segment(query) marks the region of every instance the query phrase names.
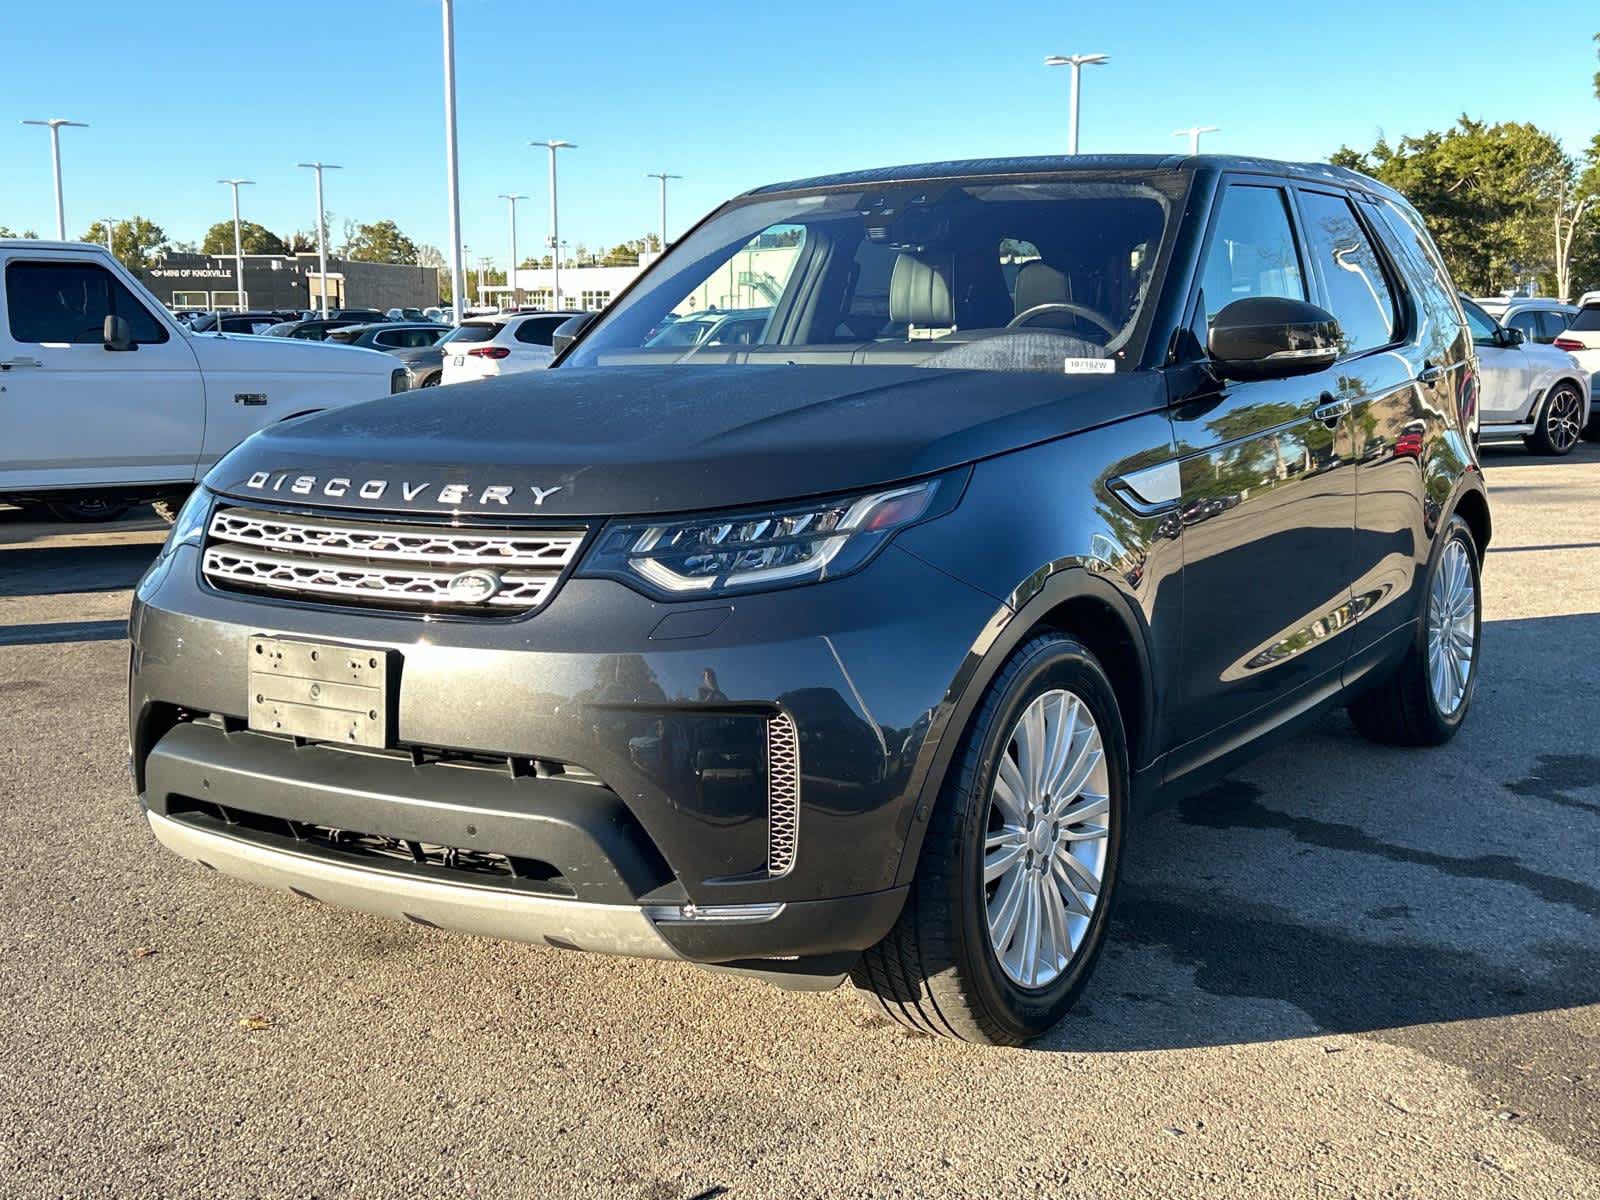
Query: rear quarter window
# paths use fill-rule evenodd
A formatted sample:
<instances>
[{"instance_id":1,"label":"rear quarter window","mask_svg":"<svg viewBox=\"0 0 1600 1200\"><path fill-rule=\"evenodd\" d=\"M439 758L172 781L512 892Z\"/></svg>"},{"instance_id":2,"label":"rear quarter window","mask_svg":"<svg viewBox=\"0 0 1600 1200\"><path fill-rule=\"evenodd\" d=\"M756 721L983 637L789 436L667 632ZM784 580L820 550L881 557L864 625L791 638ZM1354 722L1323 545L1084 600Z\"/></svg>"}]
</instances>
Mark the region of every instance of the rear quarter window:
<instances>
[{"instance_id":1,"label":"rear quarter window","mask_svg":"<svg viewBox=\"0 0 1600 1200\"><path fill-rule=\"evenodd\" d=\"M1381 219L1373 222L1397 266L1404 273L1416 307L1416 340L1428 360L1439 365L1454 364L1466 356L1466 319L1447 269L1419 217L1393 200L1380 200L1369 212L1375 211Z\"/></svg>"}]
</instances>

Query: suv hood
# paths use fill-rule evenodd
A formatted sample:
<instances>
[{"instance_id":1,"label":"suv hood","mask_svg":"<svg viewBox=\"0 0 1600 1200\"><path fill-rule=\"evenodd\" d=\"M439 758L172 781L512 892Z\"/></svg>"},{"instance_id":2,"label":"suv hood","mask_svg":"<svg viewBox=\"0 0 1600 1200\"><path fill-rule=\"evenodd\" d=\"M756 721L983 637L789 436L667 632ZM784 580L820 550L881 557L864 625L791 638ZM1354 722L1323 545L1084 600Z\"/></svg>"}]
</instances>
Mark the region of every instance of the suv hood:
<instances>
[{"instance_id":1,"label":"suv hood","mask_svg":"<svg viewBox=\"0 0 1600 1200\"><path fill-rule=\"evenodd\" d=\"M386 393L388 375L396 363L383 352L344 345L277 337L224 333L196 333L188 339L202 371L260 370L312 374L320 373L382 376Z\"/></svg>"},{"instance_id":2,"label":"suv hood","mask_svg":"<svg viewBox=\"0 0 1600 1200\"><path fill-rule=\"evenodd\" d=\"M852 490L929 474L1165 405L1160 377L1153 372L1110 375L1003 373L908 367L758 366L569 367L410 393L297 419L260 431L220 461L207 477L207 486L226 495L382 511L596 516L639 515L728 507Z\"/></svg>"}]
</instances>

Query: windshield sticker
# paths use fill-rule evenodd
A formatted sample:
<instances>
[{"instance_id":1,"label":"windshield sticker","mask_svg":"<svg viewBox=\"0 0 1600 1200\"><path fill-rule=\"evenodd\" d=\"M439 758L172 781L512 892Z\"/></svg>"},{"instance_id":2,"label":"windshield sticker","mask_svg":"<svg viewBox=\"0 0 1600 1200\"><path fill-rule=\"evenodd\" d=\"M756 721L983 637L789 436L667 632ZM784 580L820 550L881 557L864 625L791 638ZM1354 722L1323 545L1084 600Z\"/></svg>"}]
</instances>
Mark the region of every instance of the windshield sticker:
<instances>
[{"instance_id":1,"label":"windshield sticker","mask_svg":"<svg viewBox=\"0 0 1600 1200\"><path fill-rule=\"evenodd\" d=\"M1065 366L1065 372L1070 374L1087 373L1099 374L1104 373L1115 373L1115 361L1110 359L1080 358L1069 357L1064 360Z\"/></svg>"}]
</instances>

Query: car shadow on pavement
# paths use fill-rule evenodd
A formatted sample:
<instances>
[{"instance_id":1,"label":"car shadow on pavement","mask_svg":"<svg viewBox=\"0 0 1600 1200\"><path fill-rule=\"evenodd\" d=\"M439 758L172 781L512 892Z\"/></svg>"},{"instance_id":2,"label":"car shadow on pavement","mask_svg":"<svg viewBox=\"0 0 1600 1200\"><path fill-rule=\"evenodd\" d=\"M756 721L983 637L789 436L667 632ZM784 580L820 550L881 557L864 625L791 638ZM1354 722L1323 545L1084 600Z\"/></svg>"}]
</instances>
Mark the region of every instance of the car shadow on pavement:
<instances>
[{"instance_id":1,"label":"car shadow on pavement","mask_svg":"<svg viewBox=\"0 0 1600 1200\"><path fill-rule=\"evenodd\" d=\"M145 543L0 550L0 596L40 596L95 591L130 589L135 586L160 549L159 544Z\"/></svg>"},{"instance_id":2,"label":"car shadow on pavement","mask_svg":"<svg viewBox=\"0 0 1600 1200\"><path fill-rule=\"evenodd\" d=\"M125 620L37 623L16 625L0 625L0 647L26 645L64 644L97 641L124 640L127 636L129 623Z\"/></svg>"},{"instance_id":3,"label":"car shadow on pavement","mask_svg":"<svg viewBox=\"0 0 1600 1200\"><path fill-rule=\"evenodd\" d=\"M1561 700L1571 713L1591 713L1600 696L1596 673L1564 681L1543 666L1544 696L1526 657L1566 646L1576 661L1592 663L1600 647L1600 613L1485 624L1485 674L1468 725L1451 745L1431 751L1380 747L1362 740L1341 711L1245 769L1130 831L1120 895L1103 958L1074 1014L1034 1048L1078 1052L1169 1049L1398 1028L1558 1010L1600 1002L1600 748L1536 717Z\"/></svg>"},{"instance_id":4,"label":"car shadow on pavement","mask_svg":"<svg viewBox=\"0 0 1600 1200\"><path fill-rule=\"evenodd\" d=\"M1553 467L1600 462L1600 442L1582 441L1567 456L1551 456L1532 452L1519 443L1514 442L1485 444L1480 447L1479 455L1481 465L1486 468L1497 469L1504 467Z\"/></svg>"}]
</instances>

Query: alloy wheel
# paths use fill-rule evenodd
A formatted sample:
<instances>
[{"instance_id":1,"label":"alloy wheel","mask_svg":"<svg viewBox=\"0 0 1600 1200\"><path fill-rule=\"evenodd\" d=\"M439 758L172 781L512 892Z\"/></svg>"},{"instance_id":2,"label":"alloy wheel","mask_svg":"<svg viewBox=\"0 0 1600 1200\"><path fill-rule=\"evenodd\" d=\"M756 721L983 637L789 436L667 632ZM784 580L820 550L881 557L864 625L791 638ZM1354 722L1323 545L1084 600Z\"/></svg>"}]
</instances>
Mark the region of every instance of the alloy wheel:
<instances>
[{"instance_id":1,"label":"alloy wheel","mask_svg":"<svg viewBox=\"0 0 1600 1200\"><path fill-rule=\"evenodd\" d=\"M1547 436L1552 446L1557 452L1564 453L1574 446L1581 435L1581 397L1569 387L1561 387L1551 396L1546 421Z\"/></svg>"},{"instance_id":2,"label":"alloy wheel","mask_svg":"<svg viewBox=\"0 0 1600 1200\"><path fill-rule=\"evenodd\" d=\"M983 868L991 950L1008 978L1025 989L1049 986L1067 969L1084 940L1101 895L1109 841L1109 774L1101 734L1090 708L1073 692L1057 689L1036 697L1019 717L1002 752L991 792Z\"/></svg>"},{"instance_id":3,"label":"alloy wheel","mask_svg":"<svg viewBox=\"0 0 1600 1200\"><path fill-rule=\"evenodd\" d=\"M1453 716L1463 702L1471 676L1477 632L1476 617L1476 590L1467 548L1459 538L1453 538L1445 547L1430 586L1427 635L1429 680L1433 698L1440 714L1445 717Z\"/></svg>"}]
</instances>

